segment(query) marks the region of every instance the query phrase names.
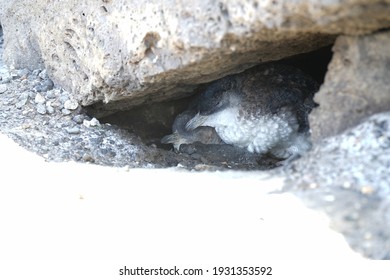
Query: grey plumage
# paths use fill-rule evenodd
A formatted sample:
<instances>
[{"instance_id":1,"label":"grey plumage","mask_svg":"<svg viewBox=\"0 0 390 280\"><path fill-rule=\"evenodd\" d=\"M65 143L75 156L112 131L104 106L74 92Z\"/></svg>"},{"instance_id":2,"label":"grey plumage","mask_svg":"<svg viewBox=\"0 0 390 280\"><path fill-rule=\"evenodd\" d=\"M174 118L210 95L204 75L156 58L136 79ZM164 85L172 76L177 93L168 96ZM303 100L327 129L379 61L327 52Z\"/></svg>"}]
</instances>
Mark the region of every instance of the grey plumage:
<instances>
[{"instance_id":1,"label":"grey plumage","mask_svg":"<svg viewBox=\"0 0 390 280\"><path fill-rule=\"evenodd\" d=\"M223 143L221 139L216 132L214 128L210 127L204 126L196 128L192 130L187 130L185 127L188 121L192 119L196 115L197 111L193 108L190 108L185 111L177 116L173 124L172 129L173 133L169 135L165 136L161 139L161 143L166 144L173 144L175 150L179 151L181 144L191 144L197 142L205 144L219 144Z\"/></svg>"},{"instance_id":2,"label":"grey plumage","mask_svg":"<svg viewBox=\"0 0 390 280\"><path fill-rule=\"evenodd\" d=\"M266 63L258 66L239 74L228 76L211 83L205 91L197 98L195 103L190 104L186 117L179 115L180 123L180 129L176 129L179 135L187 135L195 132L200 128L212 127L223 142L261 154L269 152L279 158L292 158L300 155L311 148L308 115L316 105L313 99L313 95L318 89L318 84L311 78L298 69L291 66L271 63Z\"/></svg>"}]
</instances>

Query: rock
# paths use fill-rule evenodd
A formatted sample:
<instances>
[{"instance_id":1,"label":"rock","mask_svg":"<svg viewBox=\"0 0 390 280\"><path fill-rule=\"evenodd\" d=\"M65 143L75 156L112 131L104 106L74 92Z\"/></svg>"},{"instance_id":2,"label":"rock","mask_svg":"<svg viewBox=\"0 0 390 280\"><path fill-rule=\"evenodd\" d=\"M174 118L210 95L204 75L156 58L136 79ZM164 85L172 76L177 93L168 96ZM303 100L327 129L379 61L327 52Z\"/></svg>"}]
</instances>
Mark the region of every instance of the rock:
<instances>
[{"instance_id":1,"label":"rock","mask_svg":"<svg viewBox=\"0 0 390 280\"><path fill-rule=\"evenodd\" d=\"M37 93L33 91L28 91L28 94L29 98L35 100Z\"/></svg>"},{"instance_id":2,"label":"rock","mask_svg":"<svg viewBox=\"0 0 390 280\"><path fill-rule=\"evenodd\" d=\"M26 104L28 99L26 98L27 99L22 99L20 100L15 104L16 108L20 109Z\"/></svg>"},{"instance_id":3,"label":"rock","mask_svg":"<svg viewBox=\"0 0 390 280\"><path fill-rule=\"evenodd\" d=\"M46 98L51 99L55 98L56 97L55 93L51 90L50 90L46 92Z\"/></svg>"},{"instance_id":4,"label":"rock","mask_svg":"<svg viewBox=\"0 0 390 280\"><path fill-rule=\"evenodd\" d=\"M90 125L94 127L95 126L99 126L100 124L100 123L96 118L92 118L90 122Z\"/></svg>"},{"instance_id":5,"label":"rock","mask_svg":"<svg viewBox=\"0 0 390 280\"><path fill-rule=\"evenodd\" d=\"M4 93L7 89L7 85L5 84L0 84L0 94Z\"/></svg>"},{"instance_id":6,"label":"rock","mask_svg":"<svg viewBox=\"0 0 390 280\"><path fill-rule=\"evenodd\" d=\"M61 109L63 108L63 104L58 100L53 100L55 101L51 102L51 106Z\"/></svg>"},{"instance_id":7,"label":"rock","mask_svg":"<svg viewBox=\"0 0 390 280\"><path fill-rule=\"evenodd\" d=\"M63 108L61 111L63 115L67 115L71 114L71 111L67 109Z\"/></svg>"},{"instance_id":8,"label":"rock","mask_svg":"<svg viewBox=\"0 0 390 280\"><path fill-rule=\"evenodd\" d=\"M1 81L4 85L5 84L9 83L12 79L12 78L10 74L5 74L1 76Z\"/></svg>"},{"instance_id":9,"label":"rock","mask_svg":"<svg viewBox=\"0 0 390 280\"><path fill-rule=\"evenodd\" d=\"M390 215L390 203L389 170L390 154L388 148L382 147L381 142L385 139L390 142L390 112L382 112L367 118L359 124L336 136L330 137L315 147L300 160L294 162L286 182L286 190L291 190L292 185L306 186L294 194L304 197L308 204L316 209L322 204L330 217L337 217L330 225L332 229L342 232L352 248L359 247L358 251L368 258L383 259L388 259L390 250L390 220L386 218ZM373 238L376 242L365 243L363 234L359 231L364 228L364 232L373 232ZM324 197L330 198L329 194L333 197L334 202L324 201ZM309 190L308 187L312 184L317 184L317 188Z\"/></svg>"},{"instance_id":10,"label":"rock","mask_svg":"<svg viewBox=\"0 0 390 280\"><path fill-rule=\"evenodd\" d=\"M45 68L44 70L40 71L40 73L38 75L40 78L44 80L48 78L47 71Z\"/></svg>"},{"instance_id":11,"label":"rock","mask_svg":"<svg viewBox=\"0 0 390 280\"><path fill-rule=\"evenodd\" d=\"M312 130L312 138L315 143L329 136L336 135L344 130L357 124L364 118L378 112L386 111L390 111L390 32L381 32L371 35L358 37L344 36L338 38L333 48L334 54L325 78L325 82L318 93L316 94L315 99L320 105L310 116L310 123Z\"/></svg>"},{"instance_id":12,"label":"rock","mask_svg":"<svg viewBox=\"0 0 390 280\"><path fill-rule=\"evenodd\" d=\"M54 85L53 81L47 78L48 79L46 79L41 83L35 87L35 90L38 92L45 92L50 90L53 89Z\"/></svg>"},{"instance_id":13,"label":"rock","mask_svg":"<svg viewBox=\"0 0 390 280\"><path fill-rule=\"evenodd\" d=\"M45 97L38 93L37 93L35 97L35 103L41 104L45 103L46 99L45 101Z\"/></svg>"},{"instance_id":14,"label":"rock","mask_svg":"<svg viewBox=\"0 0 390 280\"><path fill-rule=\"evenodd\" d=\"M75 116L74 116L72 120L78 124L82 124L84 120L84 115L77 115Z\"/></svg>"},{"instance_id":15,"label":"rock","mask_svg":"<svg viewBox=\"0 0 390 280\"><path fill-rule=\"evenodd\" d=\"M89 122L89 120L83 120L83 125L87 127L91 127L100 126L100 122L95 118L92 118Z\"/></svg>"},{"instance_id":16,"label":"rock","mask_svg":"<svg viewBox=\"0 0 390 280\"><path fill-rule=\"evenodd\" d=\"M390 27L390 3L377 0L350 0L328 1L303 0L299 1L270 1L222 0L217 2L209 0L191 1L155 1L151 0L131 1L106 1L92 4L87 1L0 0L1 7L0 20L4 31L5 41L4 60L18 68L47 68L47 72L56 84L66 89L83 105L102 104L97 110L104 114L148 102L167 100L184 96L198 85L244 69L260 62L279 59L296 54L310 51L333 43L335 36L341 34L365 34L381 29Z\"/></svg>"},{"instance_id":17,"label":"rock","mask_svg":"<svg viewBox=\"0 0 390 280\"><path fill-rule=\"evenodd\" d=\"M49 101L46 102L46 107L47 113L52 114L56 111L54 109L51 105L51 102Z\"/></svg>"},{"instance_id":18,"label":"rock","mask_svg":"<svg viewBox=\"0 0 390 280\"><path fill-rule=\"evenodd\" d=\"M69 98L67 94L64 94L59 97L59 101L64 104L68 99L69 101Z\"/></svg>"},{"instance_id":19,"label":"rock","mask_svg":"<svg viewBox=\"0 0 390 280\"><path fill-rule=\"evenodd\" d=\"M36 69L34 69L31 74L33 76L37 77L41 71L42 70Z\"/></svg>"},{"instance_id":20,"label":"rock","mask_svg":"<svg viewBox=\"0 0 390 280\"><path fill-rule=\"evenodd\" d=\"M75 126L76 127L66 128L66 131L70 134L78 134L80 133L80 129L79 128Z\"/></svg>"},{"instance_id":21,"label":"rock","mask_svg":"<svg viewBox=\"0 0 390 280\"><path fill-rule=\"evenodd\" d=\"M78 104L77 100L73 99L72 99L65 101L64 106L65 109L70 110L74 110L78 108Z\"/></svg>"},{"instance_id":22,"label":"rock","mask_svg":"<svg viewBox=\"0 0 390 280\"><path fill-rule=\"evenodd\" d=\"M21 93L18 99L20 100L15 104L16 108L20 109L27 103L29 95L29 92L26 91Z\"/></svg>"},{"instance_id":23,"label":"rock","mask_svg":"<svg viewBox=\"0 0 390 280\"><path fill-rule=\"evenodd\" d=\"M93 158L94 157L88 154L84 154L84 156L82 158L83 161L93 163L95 162L95 159Z\"/></svg>"},{"instance_id":24,"label":"rock","mask_svg":"<svg viewBox=\"0 0 390 280\"><path fill-rule=\"evenodd\" d=\"M46 114L47 110L46 112L46 108L45 104L40 103L38 104L37 105L37 111L38 113L43 115Z\"/></svg>"}]
</instances>

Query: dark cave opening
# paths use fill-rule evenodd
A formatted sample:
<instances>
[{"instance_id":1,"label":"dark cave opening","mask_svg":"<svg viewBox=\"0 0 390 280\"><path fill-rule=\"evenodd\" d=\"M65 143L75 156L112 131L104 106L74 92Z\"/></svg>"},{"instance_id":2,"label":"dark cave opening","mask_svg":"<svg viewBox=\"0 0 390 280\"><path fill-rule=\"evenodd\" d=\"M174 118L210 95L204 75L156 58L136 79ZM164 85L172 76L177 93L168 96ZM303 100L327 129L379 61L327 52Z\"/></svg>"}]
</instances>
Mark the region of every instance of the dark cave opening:
<instances>
[{"instance_id":1,"label":"dark cave opening","mask_svg":"<svg viewBox=\"0 0 390 280\"><path fill-rule=\"evenodd\" d=\"M203 170L224 170L228 169L247 170L268 170L285 164L281 157L277 157L272 153L262 154L250 153L246 148L240 148L226 144L205 144L198 142L187 144L182 144L179 149L179 152L174 149L172 144L162 144L161 139L167 135L172 134L172 125L178 115L187 109L190 102L206 89L209 84L200 84L189 97L168 101L143 105L127 111L123 111L99 118L101 123L107 123L126 130L141 139L146 148L146 155L151 154L157 163L164 167L182 166L188 169ZM319 85L323 84L328 65L332 57L332 46L328 46L312 52L301 54L286 58L276 62L293 66L299 69L313 78ZM287 160L286 163L291 162Z\"/></svg>"},{"instance_id":2,"label":"dark cave opening","mask_svg":"<svg viewBox=\"0 0 390 280\"><path fill-rule=\"evenodd\" d=\"M100 118L101 122L116 125L133 133L139 136L146 145L153 145L168 150L172 149L172 145L161 144L160 140L164 136L172 132L172 124L176 116L185 110L190 102L197 94L202 92L208 84L199 85L197 89L193 92L192 96L186 98L175 100L149 104L140 106L127 111L122 111ZM283 59L277 62L294 66L313 77L320 85L323 83L327 68L332 56L331 45L309 53L300 54L287 58Z\"/></svg>"}]
</instances>

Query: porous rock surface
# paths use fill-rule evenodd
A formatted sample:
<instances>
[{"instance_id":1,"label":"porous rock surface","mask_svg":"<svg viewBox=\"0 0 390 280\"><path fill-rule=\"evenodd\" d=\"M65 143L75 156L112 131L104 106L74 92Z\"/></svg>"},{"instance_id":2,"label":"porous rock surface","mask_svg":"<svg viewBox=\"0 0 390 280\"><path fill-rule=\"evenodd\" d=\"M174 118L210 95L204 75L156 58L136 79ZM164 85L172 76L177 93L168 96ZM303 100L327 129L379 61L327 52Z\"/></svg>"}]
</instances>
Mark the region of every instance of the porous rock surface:
<instances>
[{"instance_id":1,"label":"porous rock surface","mask_svg":"<svg viewBox=\"0 0 390 280\"><path fill-rule=\"evenodd\" d=\"M306 154L302 159L295 162L289 167L286 177L285 191L289 190L303 199L309 207L322 210L332 218L330 226L344 235L350 246L365 256L374 259L390 259L390 140L390 112L383 112L364 119L361 124L347 130L339 135L330 137L324 140L319 141L313 150Z\"/></svg>"},{"instance_id":2,"label":"porous rock surface","mask_svg":"<svg viewBox=\"0 0 390 280\"><path fill-rule=\"evenodd\" d=\"M1 0L0 20L5 32L5 44L4 59L7 64L15 67L33 69L46 67L49 75L56 85L63 87L85 106L102 101L110 103L97 107L97 112L102 115L149 101L159 101L183 96L198 84L208 82L263 61L274 60L300 53L307 52L332 43L337 34L364 34L390 26L390 1L346 0L331 1L325 0L274 1L222 0L182 1L178 0L158 1L149 0L137 1L111 0L93 1L63 1Z\"/></svg>"},{"instance_id":3,"label":"porous rock surface","mask_svg":"<svg viewBox=\"0 0 390 280\"><path fill-rule=\"evenodd\" d=\"M390 110L390 31L384 32L363 36L341 36L337 39L333 48L334 54L326 75L325 81L320 90L315 96L315 100L321 105L313 111L310 117L310 123L312 130L312 137L315 143L326 137L335 135L359 123L363 118L379 112Z\"/></svg>"}]
</instances>

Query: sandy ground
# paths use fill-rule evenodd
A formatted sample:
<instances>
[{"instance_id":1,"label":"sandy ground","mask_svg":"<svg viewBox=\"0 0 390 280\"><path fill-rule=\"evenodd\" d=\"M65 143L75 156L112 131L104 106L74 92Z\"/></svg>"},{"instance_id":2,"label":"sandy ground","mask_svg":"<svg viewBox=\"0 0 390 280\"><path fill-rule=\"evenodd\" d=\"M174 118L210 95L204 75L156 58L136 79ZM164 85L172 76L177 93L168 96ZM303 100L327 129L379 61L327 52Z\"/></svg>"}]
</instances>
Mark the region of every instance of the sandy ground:
<instances>
[{"instance_id":1,"label":"sandy ground","mask_svg":"<svg viewBox=\"0 0 390 280\"><path fill-rule=\"evenodd\" d=\"M305 259L344 259L360 259L360 255L352 251L341 234L329 229L329 220L325 215L307 208L294 195L274 193L283 187L284 178L257 172L191 172L172 169L119 169L79 163L50 163L20 147L4 135L0 135L0 144L2 183L0 189L0 220L2 227L0 234L0 259L46 259L50 260L87 259L101 260L108 259L158 259L202 260Z\"/></svg>"}]
</instances>

